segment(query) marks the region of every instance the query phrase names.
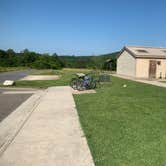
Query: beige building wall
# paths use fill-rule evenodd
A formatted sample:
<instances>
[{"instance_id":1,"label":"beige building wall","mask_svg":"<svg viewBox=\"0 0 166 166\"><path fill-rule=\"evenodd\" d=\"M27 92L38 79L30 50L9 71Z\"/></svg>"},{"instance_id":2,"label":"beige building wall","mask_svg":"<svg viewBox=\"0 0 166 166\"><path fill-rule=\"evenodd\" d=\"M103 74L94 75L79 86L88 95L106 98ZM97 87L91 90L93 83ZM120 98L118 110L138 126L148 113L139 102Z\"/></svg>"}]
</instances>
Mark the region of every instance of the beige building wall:
<instances>
[{"instance_id":1,"label":"beige building wall","mask_svg":"<svg viewBox=\"0 0 166 166\"><path fill-rule=\"evenodd\" d=\"M136 77L139 78L148 78L149 76L149 59L136 59Z\"/></svg>"},{"instance_id":2,"label":"beige building wall","mask_svg":"<svg viewBox=\"0 0 166 166\"><path fill-rule=\"evenodd\" d=\"M136 59L130 54L126 51L124 51L119 57L117 60L117 74L124 75L128 76L135 77L136 73Z\"/></svg>"},{"instance_id":3,"label":"beige building wall","mask_svg":"<svg viewBox=\"0 0 166 166\"><path fill-rule=\"evenodd\" d=\"M166 59L145 59L137 58L136 61L136 77L139 78L149 78L149 64L150 60L156 60L156 64L158 60L162 64L158 65L157 63L156 68L156 78L159 78L161 74L162 79L163 78L165 78L166 76Z\"/></svg>"}]
</instances>

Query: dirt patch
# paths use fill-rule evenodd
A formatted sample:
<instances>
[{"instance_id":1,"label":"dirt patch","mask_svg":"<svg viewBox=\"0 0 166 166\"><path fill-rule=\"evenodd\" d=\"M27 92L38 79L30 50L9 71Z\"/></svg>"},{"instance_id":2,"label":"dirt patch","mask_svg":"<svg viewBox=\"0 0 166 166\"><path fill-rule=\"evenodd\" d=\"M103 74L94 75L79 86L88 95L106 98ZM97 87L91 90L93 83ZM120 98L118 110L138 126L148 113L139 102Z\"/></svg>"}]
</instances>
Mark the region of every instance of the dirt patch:
<instances>
[{"instance_id":1,"label":"dirt patch","mask_svg":"<svg viewBox=\"0 0 166 166\"><path fill-rule=\"evenodd\" d=\"M25 77L19 80L33 81L34 80L57 80L61 77L57 75L29 75Z\"/></svg>"}]
</instances>

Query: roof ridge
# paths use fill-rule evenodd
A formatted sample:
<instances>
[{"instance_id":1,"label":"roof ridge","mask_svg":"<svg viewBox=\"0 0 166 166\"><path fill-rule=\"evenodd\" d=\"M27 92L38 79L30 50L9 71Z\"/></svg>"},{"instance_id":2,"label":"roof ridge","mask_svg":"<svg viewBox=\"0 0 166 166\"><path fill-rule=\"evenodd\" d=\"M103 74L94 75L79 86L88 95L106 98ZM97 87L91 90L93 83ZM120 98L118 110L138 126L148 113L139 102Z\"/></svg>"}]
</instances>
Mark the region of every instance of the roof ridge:
<instances>
[{"instance_id":1,"label":"roof ridge","mask_svg":"<svg viewBox=\"0 0 166 166\"><path fill-rule=\"evenodd\" d=\"M125 47L129 48L130 47L143 48L148 48L161 49L166 49L166 47L158 47L154 46L156 47L152 46L136 46L126 45Z\"/></svg>"}]
</instances>

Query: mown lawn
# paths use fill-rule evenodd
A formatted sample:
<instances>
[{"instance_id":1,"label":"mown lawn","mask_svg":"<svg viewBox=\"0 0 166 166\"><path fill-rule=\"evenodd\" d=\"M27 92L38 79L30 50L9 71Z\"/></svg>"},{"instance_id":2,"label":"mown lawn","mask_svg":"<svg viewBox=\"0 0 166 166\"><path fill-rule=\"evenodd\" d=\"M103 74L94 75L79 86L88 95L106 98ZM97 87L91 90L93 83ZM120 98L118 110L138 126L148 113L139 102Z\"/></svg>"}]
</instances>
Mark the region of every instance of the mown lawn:
<instances>
[{"instance_id":1,"label":"mown lawn","mask_svg":"<svg viewBox=\"0 0 166 166\"><path fill-rule=\"evenodd\" d=\"M14 71L23 70L30 69L26 67L0 67L0 73L3 72L7 72Z\"/></svg>"},{"instance_id":2,"label":"mown lawn","mask_svg":"<svg viewBox=\"0 0 166 166\"><path fill-rule=\"evenodd\" d=\"M56 80L43 80L39 81L41 80L33 81L25 81L19 80L21 81L16 81L15 86L16 87L27 87L42 88L46 88L52 86L64 86L69 85L69 84L71 80L71 78L75 77L75 74L80 72L87 73L91 72L90 70L82 69L65 69L61 70L42 70L36 71L33 73L31 74L38 75L59 75L60 77L60 79Z\"/></svg>"},{"instance_id":3,"label":"mown lawn","mask_svg":"<svg viewBox=\"0 0 166 166\"><path fill-rule=\"evenodd\" d=\"M96 166L166 166L166 89L145 84L135 82L114 77L112 77L112 83L103 85L102 88L98 89L96 94L74 95L75 100L81 124L88 141L89 146L93 156ZM121 85L127 84L126 89Z\"/></svg>"}]
</instances>

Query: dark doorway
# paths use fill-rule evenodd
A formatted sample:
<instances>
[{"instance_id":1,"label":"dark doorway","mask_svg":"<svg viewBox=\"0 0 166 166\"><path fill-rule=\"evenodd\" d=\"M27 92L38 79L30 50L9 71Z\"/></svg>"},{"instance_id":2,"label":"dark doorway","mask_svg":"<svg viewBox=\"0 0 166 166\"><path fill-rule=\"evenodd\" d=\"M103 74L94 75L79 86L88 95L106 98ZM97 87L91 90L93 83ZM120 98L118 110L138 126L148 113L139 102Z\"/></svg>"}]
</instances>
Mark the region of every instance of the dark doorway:
<instances>
[{"instance_id":1,"label":"dark doorway","mask_svg":"<svg viewBox=\"0 0 166 166\"><path fill-rule=\"evenodd\" d=\"M156 61L154 60L150 60L149 63L149 78L151 79L156 78Z\"/></svg>"}]
</instances>

